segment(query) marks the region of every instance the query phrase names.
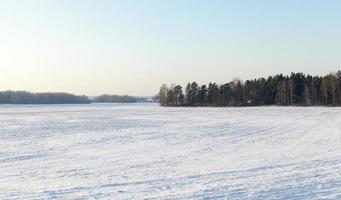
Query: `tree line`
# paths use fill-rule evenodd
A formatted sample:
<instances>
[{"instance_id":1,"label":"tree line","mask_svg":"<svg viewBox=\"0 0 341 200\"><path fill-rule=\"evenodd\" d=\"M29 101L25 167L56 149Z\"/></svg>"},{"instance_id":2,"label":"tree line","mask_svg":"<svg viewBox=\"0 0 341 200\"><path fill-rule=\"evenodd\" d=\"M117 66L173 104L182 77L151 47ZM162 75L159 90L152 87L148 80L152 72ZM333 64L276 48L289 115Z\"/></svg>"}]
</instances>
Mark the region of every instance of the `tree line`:
<instances>
[{"instance_id":1,"label":"tree line","mask_svg":"<svg viewBox=\"0 0 341 200\"><path fill-rule=\"evenodd\" d=\"M34 93L23 91L2 91L4 92L0 92L0 104L71 104L80 103L84 104L87 103L91 103L91 102L87 96L79 96L67 93Z\"/></svg>"},{"instance_id":2,"label":"tree line","mask_svg":"<svg viewBox=\"0 0 341 200\"><path fill-rule=\"evenodd\" d=\"M78 96L80 95L75 95L67 93L53 93L49 92L43 93L33 93L25 91L2 91L0 94L0 104L79 104L102 103L133 103L141 101L146 101L146 99L141 97L136 97L125 95L119 96L121 95L104 95L98 96L92 99L84 95Z\"/></svg>"},{"instance_id":3,"label":"tree line","mask_svg":"<svg viewBox=\"0 0 341 200\"><path fill-rule=\"evenodd\" d=\"M341 106L341 71L329 74L325 76L316 76L306 75L302 73L291 73L291 75L286 75L280 74L263 78L248 80L244 82L239 79L235 79L232 81L224 84L210 83L207 85L200 85L195 82L189 82L183 92L181 85L172 84L169 88L165 83L161 87L158 96L161 106L210 106L214 107L231 106L257 106L270 105L293 106L316 106L320 105L335 106Z\"/></svg>"},{"instance_id":4,"label":"tree line","mask_svg":"<svg viewBox=\"0 0 341 200\"><path fill-rule=\"evenodd\" d=\"M105 94L94 98L93 101L93 102L104 103L135 103L139 101L141 99L136 97L125 95L121 95L123 96L117 95L109 95Z\"/></svg>"}]
</instances>

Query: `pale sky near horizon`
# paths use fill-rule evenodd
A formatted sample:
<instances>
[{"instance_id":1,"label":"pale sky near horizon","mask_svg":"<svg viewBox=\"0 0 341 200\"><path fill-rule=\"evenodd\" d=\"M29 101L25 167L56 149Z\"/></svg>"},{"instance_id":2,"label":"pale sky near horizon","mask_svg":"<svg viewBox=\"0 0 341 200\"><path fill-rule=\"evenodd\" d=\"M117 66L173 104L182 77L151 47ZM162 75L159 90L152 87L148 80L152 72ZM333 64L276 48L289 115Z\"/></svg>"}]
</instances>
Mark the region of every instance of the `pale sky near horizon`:
<instances>
[{"instance_id":1,"label":"pale sky near horizon","mask_svg":"<svg viewBox=\"0 0 341 200\"><path fill-rule=\"evenodd\" d=\"M210 82L224 83L236 77L246 79L282 73L287 74L292 71L320 75L341 69L341 1L333 0L288 0L284 1L266 0L221 1L215 0L98 0L94 1L88 0L0 0L0 90L26 90L35 92L52 91L62 91L93 96L105 93L147 96L156 94L162 83L178 83L183 85L190 81L196 81L202 84Z\"/></svg>"}]
</instances>

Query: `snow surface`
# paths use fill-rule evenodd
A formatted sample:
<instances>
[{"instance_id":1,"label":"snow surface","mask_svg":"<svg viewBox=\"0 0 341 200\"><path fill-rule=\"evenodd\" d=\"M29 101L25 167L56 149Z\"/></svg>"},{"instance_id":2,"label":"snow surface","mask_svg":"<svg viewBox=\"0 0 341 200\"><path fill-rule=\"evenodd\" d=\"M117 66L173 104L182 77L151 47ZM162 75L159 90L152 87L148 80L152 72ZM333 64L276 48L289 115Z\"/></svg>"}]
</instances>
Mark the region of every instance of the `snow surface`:
<instances>
[{"instance_id":1,"label":"snow surface","mask_svg":"<svg viewBox=\"0 0 341 200\"><path fill-rule=\"evenodd\" d=\"M40 105L32 106L4 105L0 106L0 199L43 199L47 198L68 199L341 199L341 108L309 107L262 107L240 108L164 108L152 103L146 104L104 104L82 105Z\"/></svg>"}]
</instances>

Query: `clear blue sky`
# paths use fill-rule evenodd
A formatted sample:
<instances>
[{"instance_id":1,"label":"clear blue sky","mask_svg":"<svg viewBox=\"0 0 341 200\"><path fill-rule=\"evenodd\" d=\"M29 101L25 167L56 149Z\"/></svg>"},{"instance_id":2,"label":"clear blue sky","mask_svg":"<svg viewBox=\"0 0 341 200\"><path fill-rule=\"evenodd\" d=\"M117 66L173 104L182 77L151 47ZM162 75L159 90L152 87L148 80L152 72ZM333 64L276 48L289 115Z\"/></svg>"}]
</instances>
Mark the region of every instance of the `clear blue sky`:
<instances>
[{"instance_id":1,"label":"clear blue sky","mask_svg":"<svg viewBox=\"0 0 341 200\"><path fill-rule=\"evenodd\" d=\"M274 1L248 0L222 1L208 0L204 1L194 0L130 0L113 1L105 0L36 0L32 1L0 0L0 90L17 89L33 91L65 91L79 94L96 95L104 93L140 95L154 95L162 83L177 83L184 84L189 81L197 81L201 83L215 82L222 83L237 77L243 79L254 78L279 73L301 72L322 75L341 68L341 1L334 0L296 0Z\"/></svg>"}]
</instances>

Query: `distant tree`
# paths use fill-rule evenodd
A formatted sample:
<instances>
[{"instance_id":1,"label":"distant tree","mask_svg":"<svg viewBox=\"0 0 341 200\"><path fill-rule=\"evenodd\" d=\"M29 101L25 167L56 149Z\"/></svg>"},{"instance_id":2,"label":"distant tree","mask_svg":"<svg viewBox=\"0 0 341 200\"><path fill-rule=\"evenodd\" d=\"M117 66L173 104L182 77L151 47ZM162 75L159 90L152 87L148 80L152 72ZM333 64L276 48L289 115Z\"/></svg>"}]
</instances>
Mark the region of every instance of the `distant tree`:
<instances>
[{"instance_id":1,"label":"distant tree","mask_svg":"<svg viewBox=\"0 0 341 200\"><path fill-rule=\"evenodd\" d=\"M207 100L208 102L207 97L208 90L206 86L207 85L202 85L199 91L198 96L198 102L199 106L207 106Z\"/></svg>"},{"instance_id":2,"label":"distant tree","mask_svg":"<svg viewBox=\"0 0 341 200\"><path fill-rule=\"evenodd\" d=\"M291 80L293 81L293 102L291 103L298 105L303 103L304 84L305 77L306 76L302 73L292 73L290 79Z\"/></svg>"},{"instance_id":3,"label":"distant tree","mask_svg":"<svg viewBox=\"0 0 341 200\"><path fill-rule=\"evenodd\" d=\"M278 84L277 89L277 93L276 97L277 101L277 105L288 105L288 95L287 97L288 92L286 91L288 91L287 82L288 81L284 80L282 82Z\"/></svg>"},{"instance_id":4,"label":"distant tree","mask_svg":"<svg viewBox=\"0 0 341 200\"><path fill-rule=\"evenodd\" d=\"M226 83L226 84L221 85L220 88L220 93L221 101L220 99L221 105L222 106L229 106L230 100L230 89L229 84Z\"/></svg>"},{"instance_id":5,"label":"distant tree","mask_svg":"<svg viewBox=\"0 0 341 200\"><path fill-rule=\"evenodd\" d=\"M310 94L309 90L308 85L304 85L304 89L303 98L304 102L303 100L303 105L307 106L311 105L311 101Z\"/></svg>"},{"instance_id":6,"label":"distant tree","mask_svg":"<svg viewBox=\"0 0 341 200\"><path fill-rule=\"evenodd\" d=\"M185 105L190 106L191 106L192 102L191 103L192 98L191 83L188 83L186 87L185 94Z\"/></svg>"},{"instance_id":7,"label":"distant tree","mask_svg":"<svg viewBox=\"0 0 341 200\"><path fill-rule=\"evenodd\" d=\"M240 79L236 79L232 82L234 83L235 95L235 100L236 106L240 106L244 105L244 98L243 100L244 94L244 88L242 83Z\"/></svg>"},{"instance_id":8,"label":"distant tree","mask_svg":"<svg viewBox=\"0 0 341 200\"><path fill-rule=\"evenodd\" d=\"M174 88L174 85L173 85L167 90L166 101L166 105L171 106L176 106L176 100Z\"/></svg>"},{"instance_id":9,"label":"distant tree","mask_svg":"<svg viewBox=\"0 0 341 200\"><path fill-rule=\"evenodd\" d=\"M219 106L220 104L220 96L219 89L216 83L209 83L208 91L208 95L207 100L208 98L208 105L213 106Z\"/></svg>"},{"instance_id":10,"label":"distant tree","mask_svg":"<svg viewBox=\"0 0 341 200\"><path fill-rule=\"evenodd\" d=\"M290 102L289 100L289 105L293 105L294 103L294 83L293 79L290 78L288 82L288 94L290 98L289 97Z\"/></svg>"},{"instance_id":11,"label":"distant tree","mask_svg":"<svg viewBox=\"0 0 341 200\"><path fill-rule=\"evenodd\" d=\"M174 99L175 103L174 104L175 106L179 106L183 105L184 101L184 96L182 91L182 87L180 85L176 85L178 86L175 86L173 90L174 90L173 95L174 95Z\"/></svg>"},{"instance_id":12,"label":"distant tree","mask_svg":"<svg viewBox=\"0 0 341 200\"><path fill-rule=\"evenodd\" d=\"M321 97L323 100L324 101L323 104L326 105L328 104L328 82L326 78L323 78L321 84L320 91L321 89Z\"/></svg>"},{"instance_id":13,"label":"distant tree","mask_svg":"<svg viewBox=\"0 0 341 200\"><path fill-rule=\"evenodd\" d=\"M328 89L327 89L331 100L330 104L332 105L336 105L336 90L337 82L337 78L335 74L330 74L325 78L327 79Z\"/></svg>"},{"instance_id":14,"label":"distant tree","mask_svg":"<svg viewBox=\"0 0 341 200\"><path fill-rule=\"evenodd\" d=\"M199 89L198 88L198 84L196 82L192 82L190 86L189 99L189 105L192 106L198 106L198 93Z\"/></svg>"},{"instance_id":15,"label":"distant tree","mask_svg":"<svg viewBox=\"0 0 341 200\"><path fill-rule=\"evenodd\" d=\"M253 104L254 105L267 105L267 101L272 101L268 99L271 98L272 98L269 91L268 93L266 90L267 86L268 87L266 79L262 78L258 78L260 79L256 79L253 81L255 86L254 85L255 94L255 98ZM275 97L276 96L272 97L275 98Z\"/></svg>"},{"instance_id":16,"label":"distant tree","mask_svg":"<svg viewBox=\"0 0 341 200\"><path fill-rule=\"evenodd\" d=\"M250 105L255 105L257 100L257 91L255 87L256 85L253 80L247 80L245 83L244 87L244 91L245 105L252 106Z\"/></svg>"},{"instance_id":17,"label":"distant tree","mask_svg":"<svg viewBox=\"0 0 341 200\"><path fill-rule=\"evenodd\" d=\"M336 80L337 78L336 85L336 103L337 105L341 105L341 71L338 71L336 74Z\"/></svg>"},{"instance_id":18,"label":"distant tree","mask_svg":"<svg viewBox=\"0 0 341 200\"><path fill-rule=\"evenodd\" d=\"M168 89L166 84L164 84L160 87L159 96L161 106L167 106L167 97Z\"/></svg>"}]
</instances>

